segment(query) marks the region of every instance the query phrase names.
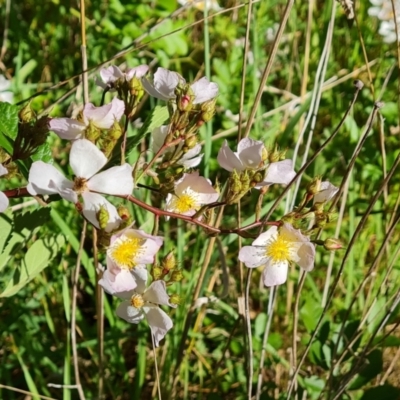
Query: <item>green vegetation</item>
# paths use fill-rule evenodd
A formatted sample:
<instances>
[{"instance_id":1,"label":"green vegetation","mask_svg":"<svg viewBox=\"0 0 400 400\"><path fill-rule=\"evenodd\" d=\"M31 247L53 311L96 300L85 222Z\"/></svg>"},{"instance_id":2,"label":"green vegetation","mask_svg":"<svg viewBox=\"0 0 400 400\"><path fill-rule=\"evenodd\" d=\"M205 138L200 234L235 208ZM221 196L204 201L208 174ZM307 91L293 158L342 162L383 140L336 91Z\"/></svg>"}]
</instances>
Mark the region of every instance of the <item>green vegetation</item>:
<instances>
[{"instance_id":1,"label":"green vegetation","mask_svg":"<svg viewBox=\"0 0 400 400\"><path fill-rule=\"evenodd\" d=\"M0 218L0 399L16 399L244 399L400 399L400 188L399 173L400 151L399 48L377 32L381 21L369 11L369 1L356 1L355 20L348 19L339 2L263 0L250 4L237 0L220 0L221 11L196 9L192 4L182 8L175 0L86 0L83 39L80 2L65 1L0 0L0 37L4 38L0 55L0 74L10 81L14 105L0 102L0 161L9 171L0 178L0 186L11 202ZM155 349L148 323L129 324L114 312L122 300L105 293L98 284L102 272L97 263L106 264L107 235L86 222L75 206L58 195L32 197L26 190L31 166L37 160L52 164L71 179L69 156L72 144L47 129L50 117L83 118L82 40L86 41L90 102L97 106L110 103L117 92L104 93L95 83L101 67L119 66L122 70L148 64L151 78L159 66L177 72L190 83L206 76L220 88L211 122L194 106L189 115L202 121L195 126L204 156L196 171L210 179L223 198L233 177L218 164L217 155L226 138L232 151L244 136L264 142L271 156L277 148L293 160L300 177L287 188L272 184L261 197L257 189L246 191L240 199L205 210L201 222L192 218L165 218L165 198L184 167L164 168L153 158L151 132L174 118L170 107L139 89L131 98L137 100L126 126L126 150L121 149L122 138L116 138L106 168L118 166L122 158L134 168L135 187L131 201L125 196L106 196L115 206L124 205L136 229L165 238L154 266L165 268L165 257L173 250L180 278L169 279L168 292L180 300L177 308L161 307L171 318L174 326ZM281 225L281 218L308 233L316 245L315 268L308 273L292 262L286 284L267 288L261 280L262 268L249 269L237 259L240 250L269 228L260 224ZM311 201L295 215L287 215L300 205L318 176L340 188L338 195L324 206L323 221L310 233L316 213L299 216L313 205ZM329 252L320 244L328 238L339 238L345 248ZM103 151L108 143L103 135L96 143ZM286 24L281 35L276 36L281 23ZM154 279L156 268L147 265ZM252 229L239 229L256 222Z\"/></svg>"}]
</instances>

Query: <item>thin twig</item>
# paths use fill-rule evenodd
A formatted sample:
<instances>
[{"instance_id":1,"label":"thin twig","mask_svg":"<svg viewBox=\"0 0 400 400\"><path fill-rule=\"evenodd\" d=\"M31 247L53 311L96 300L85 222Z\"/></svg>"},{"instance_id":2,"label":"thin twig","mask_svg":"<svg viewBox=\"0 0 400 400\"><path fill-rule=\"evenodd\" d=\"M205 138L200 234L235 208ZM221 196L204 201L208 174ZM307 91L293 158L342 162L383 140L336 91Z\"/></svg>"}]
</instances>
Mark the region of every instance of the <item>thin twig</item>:
<instances>
[{"instance_id":1,"label":"thin twig","mask_svg":"<svg viewBox=\"0 0 400 400\"><path fill-rule=\"evenodd\" d=\"M79 369L79 364L77 348L76 331L76 322L77 300L78 286L80 273L81 261L81 255L83 251L84 243L86 235L87 225L86 219L84 220L81 233L80 244L78 252L77 257L75 268L75 272L73 276L72 289L71 316L71 344L73 356L74 371L75 375L75 380L80 400L85 400L85 396L81 385Z\"/></svg>"}]
</instances>

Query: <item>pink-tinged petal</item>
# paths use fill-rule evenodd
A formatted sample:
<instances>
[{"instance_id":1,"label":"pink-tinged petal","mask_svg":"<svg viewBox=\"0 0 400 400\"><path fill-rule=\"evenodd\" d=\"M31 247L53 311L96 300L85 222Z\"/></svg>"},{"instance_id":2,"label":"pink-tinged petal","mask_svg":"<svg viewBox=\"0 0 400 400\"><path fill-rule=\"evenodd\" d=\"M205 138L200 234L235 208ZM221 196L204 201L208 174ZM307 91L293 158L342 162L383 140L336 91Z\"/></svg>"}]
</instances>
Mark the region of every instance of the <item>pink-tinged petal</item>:
<instances>
[{"instance_id":1,"label":"pink-tinged petal","mask_svg":"<svg viewBox=\"0 0 400 400\"><path fill-rule=\"evenodd\" d=\"M72 188L73 186L72 182L66 179L62 173L58 171L55 167L49 164L45 163L41 161L38 161L33 163L30 169L28 179L29 183L27 187L28 192L32 195L39 195L37 194L46 195L56 194L59 193L58 188L66 189L68 188Z\"/></svg>"},{"instance_id":2,"label":"pink-tinged petal","mask_svg":"<svg viewBox=\"0 0 400 400\"><path fill-rule=\"evenodd\" d=\"M132 167L128 164L124 164L122 165L113 167L94 176L87 182L87 186L90 191L93 191L111 195L129 195L132 193L134 185L132 174Z\"/></svg>"},{"instance_id":3,"label":"pink-tinged petal","mask_svg":"<svg viewBox=\"0 0 400 400\"><path fill-rule=\"evenodd\" d=\"M134 77L140 79L147 74L148 70L149 70L149 66L145 65L140 65L140 66L126 70L125 74L126 76L126 80L129 81Z\"/></svg>"},{"instance_id":4,"label":"pink-tinged petal","mask_svg":"<svg viewBox=\"0 0 400 400\"><path fill-rule=\"evenodd\" d=\"M100 194L88 192L81 193L83 199L83 203L84 203L82 212L86 219L94 226L99 229L100 228L98 220L97 215L101 208L102 207L106 209L108 213L108 220L107 225L105 229L106 232L110 232L118 228L121 224L122 220L118 214L116 207L113 205Z\"/></svg>"},{"instance_id":5,"label":"pink-tinged petal","mask_svg":"<svg viewBox=\"0 0 400 400\"><path fill-rule=\"evenodd\" d=\"M267 185L276 184L281 184L285 185L289 184L294 177L295 177L296 173L293 168L293 160L287 159L282 161L271 163L268 167L263 183Z\"/></svg>"},{"instance_id":6,"label":"pink-tinged petal","mask_svg":"<svg viewBox=\"0 0 400 400\"><path fill-rule=\"evenodd\" d=\"M265 147L263 142L254 140L249 138L244 138L239 142L238 147L238 151L237 153L240 160L244 167L253 169L258 168L262 160L262 154Z\"/></svg>"},{"instance_id":7,"label":"pink-tinged petal","mask_svg":"<svg viewBox=\"0 0 400 400\"><path fill-rule=\"evenodd\" d=\"M153 79L154 86L158 92L166 97L170 98L174 98L175 94L174 92L179 83L186 83L182 76L175 72L159 67L154 75L154 81Z\"/></svg>"},{"instance_id":8,"label":"pink-tinged petal","mask_svg":"<svg viewBox=\"0 0 400 400\"><path fill-rule=\"evenodd\" d=\"M70 153L70 164L71 168L76 176L82 178L89 179L94 175L107 163L107 159L105 155L91 142L85 139L76 140L72 145Z\"/></svg>"},{"instance_id":9,"label":"pink-tinged petal","mask_svg":"<svg viewBox=\"0 0 400 400\"><path fill-rule=\"evenodd\" d=\"M166 291L166 283L163 281L158 280L153 282L152 283L149 287L148 287L143 296L143 299L147 302L160 305L170 305L169 298L169 297Z\"/></svg>"},{"instance_id":10,"label":"pink-tinged petal","mask_svg":"<svg viewBox=\"0 0 400 400\"><path fill-rule=\"evenodd\" d=\"M265 264L268 260L268 256L266 255L266 251L265 247L255 246L245 246L241 248L238 256L239 260L243 262L248 268L256 268L260 266Z\"/></svg>"},{"instance_id":11,"label":"pink-tinged petal","mask_svg":"<svg viewBox=\"0 0 400 400\"><path fill-rule=\"evenodd\" d=\"M195 82L191 85L191 89L192 89L195 95L195 100L194 98L193 104L199 104L210 100L214 98L218 95L218 86L215 82L210 82L205 76L199 80Z\"/></svg>"},{"instance_id":12,"label":"pink-tinged petal","mask_svg":"<svg viewBox=\"0 0 400 400\"><path fill-rule=\"evenodd\" d=\"M0 166L0 176L6 175L8 172L7 168L5 168L1 163Z\"/></svg>"},{"instance_id":13,"label":"pink-tinged petal","mask_svg":"<svg viewBox=\"0 0 400 400\"><path fill-rule=\"evenodd\" d=\"M124 301L118 306L116 310L116 314L121 318L127 321L127 322L137 324L144 319L144 314L142 310L131 306L131 305L130 301Z\"/></svg>"},{"instance_id":14,"label":"pink-tinged petal","mask_svg":"<svg viewBox=\"0 0 400 400\"><path fill-rule=\"evenodd\" d=\"M307 271L311 271L314 267L315 255L315 245L309 242L305 243L300 246L297 252L298 257L300 257L296 261L298 265L302 268Z\"/></svg>"},{"instance_id":15,"label":"pink-tinged petal","mask_svg":"<svg viewBox=\"0 0 400 400\"><path fill-rule=\"evenodd\" d=\"M220 166L231 173L234 169L235 170L239 172L243 171L245 168L241 162L237 154L236 154L230 149L226 140L225 140L221 148L218 153L217 160Z\"/></svg>"},{"instance_id":16,"label":"pink-tinged petal","mask_svg":"<svg viewBox=\"0 0 400 400\"><path fill-rule=\"evenodd\" d=\"M75 140L81 138L86 128L85 124L74 119L68 118L52 118L49 123L49 129L55 132L60 138L68 140Z\"/></svg>"},{"instance_id":17,"label":"pink-tinged petal","mask_svg":"<svg viewBox=\"0 0 400 400\"><path fill-rule=\"evenodd\" d=\"M84 118L86 123L89 124L89 120L96 126L101 129L109 129L113 125L116 120L119 121L123 114L125 109L125 105L123 101L118 99L119 98L114 98L111 103L105 105L101 107L95 107L93 104L89 103L85 106L83 113Z\"/></svg>"},{"instance_id":18,"label":"pink-tinged petal","mask_svg":"<svg viewBox=\"0 0 400 400\"><path fill-rule=\"evenodd\" d=\"M112 83L119 79L123 77L124 75L121 71L117 66L112 65L106 68L101 68L100 70L100 74L102 81L106 84Z\"/></svg>"},{"instance_id":19,"label":"pink-tinged petal","mask_svg":"<svg viewBox=\"0 0 400 400\"><path fill-rule=\"evenodd\" d=\"M123 299L129 299L133 296L133 292L137 285L135 279L130 271L122 269L118 273L114 274L108 270L104 271L103 276L98 282L100 286L102 286L105 291L110 294Z\"/></svg>"},{"instance_id":20,"label":"pink-tinged petal","mask_svg":"<svg viewBox=\"0 0 400 400\"><path fill-rule=\"evenodd\" d=\"M7 208L9 204L9 200L7 196L2 192L0 192L0 212L4 212Z\"/></svg>"},{"instance_id":21,"label":"pink-tinged petal","mask_svg":"<svg viewBox=\"0 0 400 400\"><path fill-rule=\"evenodd\" d=\"M288 223L285 223L281 226L280 231L280 235L284 236L285 239L290 242L296 243L300 245L305 242L309 242L309 238L302 234L300 230L299 229L295 229L292 225Z\"/></svg>"},{"instance_id":22,"label":"pink-tinged petal","mask_svg":"<svg viewBox=\"0 0 400 400\"><path fill-rule=\"evenodd\" d=\"M320 190L314 197L314 203L321 203L330 201L336 194L338 192L339 188L333 185L328 181L325 181L321 182Z\"/></svg>"},{"instance_id":23,"label":"pink-tinged petal","mask_svg":"<svg viewBox=\"0 0 400 400\"><path fill-rule=\"evenodd\" d=\"M131 272L136 282L137 286L135 292L139 294L143 294L146 290L147 285L148 273L148 272L145 266L141 265L137 265L136 267L131 270Z\"/></svg>"},{"instance_id":24,"label":"pink-tinged petal","mask_svg":"<svg viewBox=\"0 0 400 400\"><path fill-rule=\"evenodd\" d=\"M265 286L268 287L280 285L286 282L288 273L288 262L282 262L278 263L271 263L266 265L263 271L262 275L262 279Z\"/></svg>"},{"instance_id":25,"label":"pink-tinged petal","mask_svg":"<svg viewBox=\"0 0 400 400\"><path fill-rule=\"evenodd\" d=\"M255 246L265 246L272 240L276 239L278 235L278 229L276 226L272 226L265 232L261 234L253 241L252 245Z\"/></svg>"},{"instance_id":26,"label":"pink-tinged petal","mask_svg":"<svg viewBox=\"0 0 400 400\"><path fill-rule=\"evenodd\" d=\"M163 339L168 331L173 327L173 323L170 317L162 310L158 307L148 306L142 308L144 312L152 333L154 338L155 346L159 347L159 342Z\"/></svg>"},{"instance_id":27,"label":"pink-tinged petal","mask_svg":"<svg viewBox=\"0 0 400 400\"><path fill-rule=\"evenodd\" d=\"M145 77L143 77L142 80L142 85L144 89L150 96L166 101L170 100L170 97L162 95L157 91L152 83Z\"/></svg>"}]
</instances>

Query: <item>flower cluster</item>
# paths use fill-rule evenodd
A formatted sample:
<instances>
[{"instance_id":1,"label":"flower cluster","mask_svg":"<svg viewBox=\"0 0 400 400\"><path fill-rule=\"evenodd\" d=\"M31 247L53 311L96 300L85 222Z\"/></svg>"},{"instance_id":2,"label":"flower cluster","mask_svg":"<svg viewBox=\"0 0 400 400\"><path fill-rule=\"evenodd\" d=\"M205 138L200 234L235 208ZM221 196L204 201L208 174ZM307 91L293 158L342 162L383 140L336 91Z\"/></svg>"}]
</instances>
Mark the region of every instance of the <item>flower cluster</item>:
<instances>
[{"instance_id":1,"label":"flower cluster","mask_svg":"<svg viewBox=\"0 0 400 400\"><path fill-rule=\"evenodd\" d=\"M21 110L19 131L14 148L14 159L30 157L44 142L49 128L62 139L70 140L69 165L72 175L69 179L54 165L41 161L32 162L29 172L27 190L31 196L61 198L73 203L76 209L98 232L99 243L106 267L99 283L106 292L122 300L116 310L118 316L133 324L147 319L156 347L173 325L171 318L162 307L176 307L180 300L178 295L169 293L173 284L183 279L183 271L178 267L172 250L158 262L157 255L164 242L163 236L157 236L157 222L153 234L133 228L132 219L127 207L114 205L110 196L118 196L137 204L159 216L181 218L215 232L217 228L212 225L212 208L234 204L254 189L260 191L259 204L271 184L288 185L296 178L293 162L277 146L268 150L262 141L246 138L239 142L236 151L231 150L226 139L219 150L217 160L227 178L223 188L200 174L198 168L203 159L199 128L213 117L219 88L205 77L189 84L179 73L159 67L152 77L148 76L148 66L142 65L135 68L123 70L115 66L103 68L95 82L103 91L101 106L87 103L75 118L36 118L29 105ZM339 189L318 177L309 184L299 205L276 221L261 222L256 211L256 223L259 228L272 225L258 236L238 229L233 231L253 240L252 244L241 248L237 258L249 268L263 267L262 282L268 287L286 283L289 264L297 264L306 271L314 269L315 245L322 245L325 249L334 250L343 247L337 239L313 240L312 236L333 218L333 213L324 211L326 203L333 199ZM127 163L122 153L120 165L116 165L115 154L126 145L127 126L136 118L137 107L146 93L164 102L164 109L169 118L164 124L153 129L151 151L148 162ZM133 195L134 190L151 189L162 206L158 208L144 203ZM8 207L8 197L0 192L0 212ZM9 174L10 157L4 166L0 163L0 176ZM103 104L108 92L115 96L109 103ZM152 185L140 183L145 177Z\"/></svg>"}]
</instances>

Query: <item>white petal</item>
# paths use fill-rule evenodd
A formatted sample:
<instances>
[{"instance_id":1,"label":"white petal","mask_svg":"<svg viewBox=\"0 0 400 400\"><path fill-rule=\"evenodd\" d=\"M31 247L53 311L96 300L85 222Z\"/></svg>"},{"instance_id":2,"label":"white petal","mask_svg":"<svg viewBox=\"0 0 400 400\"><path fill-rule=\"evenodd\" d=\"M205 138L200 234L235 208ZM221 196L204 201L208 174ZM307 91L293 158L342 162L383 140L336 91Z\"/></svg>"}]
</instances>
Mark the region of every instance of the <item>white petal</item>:
<instances>
[{"instance_id":1,"label":"white petal","mask_svg":"<svg viewBox=\"0 0 400 400\"><path fill-rule=\"evenodd\" d=\"M134 185L133 181L132 172L132 167L127 163L120 166L116 166L108 169L92 177L87 183L88 189L92 191L98 192L111 195L129 195L132 193Z\"/></svg>"},{"instance_id":2,"label":"white petal","mask_svg":"<svg viewBox=\"0 0 400 400\"><path fill-rule=\"evenodd\" d=\"M317 193L314 197L314 203L323 202L327 202L329 201L335 196L339 189L328 181L325 181L321 182L320 192Z\"/></svg>"},{"instance_id":3,"label":"white petal","mask_svg":"<svg viewBox=\"0 0 400 400\"><path fill-rule=\"evenodd\" d=\"M4 212L7 208L9 204L9 200L7 196L2 192L0 192L0 212Z\"/></svg>"},{"instance_id":4,"label":"white petal","mask_svg":"<svg viewBox=\"0 0 400 400\"><path fill-rule=\"evenodd\" d=\"M109 217L107 225L105 229L106 232L110 232L118 228L122 221L118 214L116 207L113 205L100 194L88 192L83 192L82 196L84 204L82 212L86 219L94 226L99 229L100 228L99 223L97 218L97 214L100 210L101 207L106 208Z\"/></svg>"},{"instance_id":5,"label":"white petal","mask_svg":"<svg viewBox=\"0 0 400 400\"><path fill-rule=\"evenodd\" d=\"M149 287L148 287L143 296L143 299L147 302L160 305L170 305L169 298L169 297L166 291L166 283L163 281L158 280L153 282L152 283Z\"/></svg>"},{"instance_id":6,"label":"white petal","mask_svg":"<svg viewBox=\"0 0 400 400\"><path fill-rule=\"evenodd\" d=\"M119 98L114 98L111 103L105 105L101 107L95 107L93 104L89 103L85 106L83 113L84 118L87 125L91 120L96 127L103 129L109 129L113 125L115 120L119 121L123 114L125 109L125 105L123 101L118 99Z\"/></svg>"},{"instance_id":7,"label":"white petal","mask_svg":"<svg viewBox=\"0 0 400 400\"><path fill-rule=\"evenodd\" d=\"M266 251L265 247L257 246L245 246L240 249L238 257L240 261L241 261L249 268L255 268L265 264L268 260L268 257L266 255Z\"/></svg>"},{"instance_id":8,"label":"white petal","mask_svg":"<svg viewBox=\"0 0 400 400\"><path fill-rule=\"evenodd\" d=\"M107 159L105 155L91 142L85 139L81 139L75 141L72 145L70 153L70 164L71 168L76 176L79 177L89 179L94 175L107 163Z\"/></svg>"},{"instance_id":9,"label":"white petal","mask_svg":"<svg viewBox=\"0 0 400 400\"><path fill-rule=\"evenodd\" d=\"M293 160L287 159L282 161L271 163L268 167L263 183L267 185L276 184L281 184L285 185L289 184L291 180L295 177L296 173L293 168Z\"/></svg>"},{"instance_id":10,"label":"white petal","mask_svg":"<svg viewBox=\"0 0 400 400\"><path fill-rule=\"evenodd\" d=\"M72 188L73 186L72 182L66 179L62 173L58 171L55 167L49 164L45 163L41 161L38 161L33 163L30 169L29 174L27 189L31 195L46 194L54 194L59 193L58 188Z\"/></svg>"},{"instance_id":11,"label":"white petal","mask_svg":"<svg viewBox=\"0 0 400 400\"><path fill-rule=\"evenodd\" d=\"M140 65L140 66L126 70L125 74L126 76L126 80L129 81L134 77L138 78L139 79L146 75L149 69L149 66L145 65Z\"/></svg>"},{"instance_id":12,"label":"white petal","mask_svg":"<svg viewBox=\"0 0 400 400\"><path fill-rule=\"evenodd\" d=\"M1 163L0 166L0 176L6 175L8 172L7 168L5 168Z\"/></svg>"},{"instance_id":13,"label":"white petal","mask_svg":"<svg viewBox=\"0 0 400 400\"><path fill-rule=\"evenodd\" d=\"M9 91L4 91L6 92L0 92L0 101L5 102L12 104L13 102L14 95L13 93Z\"/></svg>"},{"instance_id":14,"label":"white petal","mask_svg":"<svg viewBox=\"0 0 400 400\"><path fill-rule=\"evenodd\" d=\"M103 288L106 292L117 297L124 299L130 299L133 293L133 290L137 287L136 280L129 270L122 269L118 273L114 274L108 270L104 271L103 276L98 282Z\"/></svg>"},{"instance_id":15,"label":"white petal","mask_svg":"<svg viewBox=\"0 0 400 400\"><path fill-rule=\"evenodd\" d=\"M0 91L2 91L6 90L11 86L11 82L2 75L0 75Z\"/></svg>"},{"instance_id":16,"label":"white petal","mask_svg":"<svg viewBox=\"0 0 400 400\"><path fill-rule=\"evenodd\" d=\"M135 291L140 294L142 294L145 292L147 285L148 273L147 269L143 266L142 266L137 265L131 272L132 274L135 279L137 286Z\"/></svg>"},{"instance_id":17,"label":"white petal","mask_svg":"<svg viewBox=\"0 0 400 400\"><path fill-rule=\"evenodd\" d=\"M276 226L272 226L265 232L261 234L253 241L252 245L255 246L266 246L272 239L276 239L278 235L278 229Z\"/></svg>"},{"instance_id":18,"label":"white petal","mask_svg":"<svg viewBox=\"0 0 400 400\"><path fill-rule=\"evenodd\" d=\"M175 98L175 94L174 92L179 83L185 83L185 81L178 73L159 67L154 75L154 86L158 93L159 93L163 96L170 98Z\"/></svg>"},{"instance_id":19,"label":"white petal","mask_svg":"<svg viewBox=\"0 0 400 400\"><path fill-rule=\"evenodd\" d=\"M199 165L203 157L203 154L202 154L198 156L190 159L184 159L183 157L175 164L181 165L187 169L192 168L193 168Z\"/></svg>"},{"instance_id":20,"label":"white petal","mask_svg":"<svg viewBox=\"0 0 400 400\"><path fill-rule=\"evenodd\" d=\"M262 161L262 154L265 147L263 142L254 140L249 138L244 138L239 142L238 147L238 151L237 153L240 160L244 167L245 168L250 168L254 169L259 167L259 166Z\"/></svg>"},{"instance_id":21,"label":"white petal","mask_svg":"<svg viewBox=\"0 0 400 400\"><path fill-rule=\"evenodd\" d=\"M288 262L282 262L280 263L269 264L265 266L262 274L262 278L265 286L268 287L279 285L285 283L287 279L288 269Z\"/></svg>"},{"instance_id":22,"label":"white petal","mask_svg":"<svg viewBox=\"0 0 400 400\"><path fill-rule=\"evenodd\" d=\"M315 253L315 248L314 244L310 243L305 243L300 246L300 247L297 252L297 254L299 258L300 259L296 260L297 264L302 268L307 271L311 271L314 267Z\"/></svg>"},{"instance_id":23,"label":"white petal","mask_svg":"<svg viewBox=\"0 0 400 400\"><path fill-rule=\"evenodd\" d=\"M75 140L81 138L86 128L85 124L74 119L68 118L52 118L49 123L49 129L55 132L60 138L68 140Z\"/></svg>"},{"instance_id":24,"label":"white petal","mask_svg":"<svg viewBox=\"0 0 400 400\"><path fill-rule=\"evenodd\" d=\"M214 98L218 95L218 86L215 82L210 82L205 76L199 80L195 82L191 85L191 89L192 89L195 95L195 100L194 98L193 104L197 104L205 102L210 100Z\"/></svg>"},{"instance_id":25,"label":"white petal","mask_svg":"<svg viewBox=\"0 0 400 400\"><path fill-rule=\"evenodd\" d=\"M159 347L159 342L163 339L168 331L173 327L173 323L171 319L164 311L157 307L144 307L143 310L153 335L154 336L155 346Z\"/></svg>"},{"instance_id":26,"label":"white petal","mask_svg":"<svg viewBox=\"0 0 400 400\"><path fill-rule=\"evenodd\" d=\"M100 70L100 74L102 81L106 84L112 83L125 75L121 72L121 70L116 66L113 65L106 68L101 68Z\"/></svg>"},{"instance_id":27,"label":"white petal","mask_svg":"<svg viewBox=\"0 0 400 400\"><path fill-rule=\"evenodd\" d=\"M140 322L140 321L144 319L144 314L142 310L132 307L130 301L124 301L118 306L116 310L116 314L121 318L125 320L130 323L134 323L136 324Z\"/></svg>"},{"instance_id":28,"label":"white petal","mask_svg":"<svg viewBox=\"0 0 400 400\"><path fill-rule=\"evenodd\" d=\"M226 140L225 140L221 148L218 153L217 160L220 166L231 173L234 169L235 170L239 172L244 170L245 168L241 162L237 154L236 154L230 149Z\"/></svg>"}]
</instances>

